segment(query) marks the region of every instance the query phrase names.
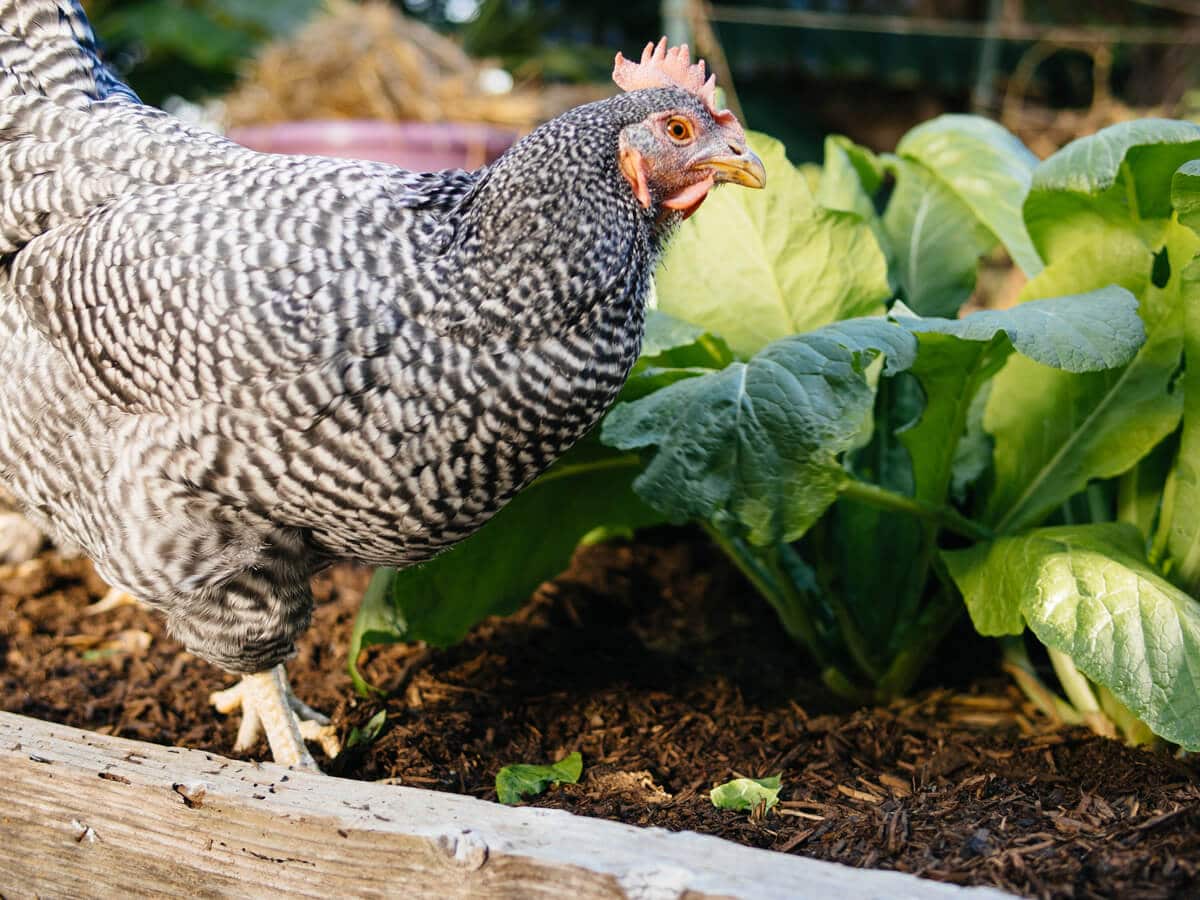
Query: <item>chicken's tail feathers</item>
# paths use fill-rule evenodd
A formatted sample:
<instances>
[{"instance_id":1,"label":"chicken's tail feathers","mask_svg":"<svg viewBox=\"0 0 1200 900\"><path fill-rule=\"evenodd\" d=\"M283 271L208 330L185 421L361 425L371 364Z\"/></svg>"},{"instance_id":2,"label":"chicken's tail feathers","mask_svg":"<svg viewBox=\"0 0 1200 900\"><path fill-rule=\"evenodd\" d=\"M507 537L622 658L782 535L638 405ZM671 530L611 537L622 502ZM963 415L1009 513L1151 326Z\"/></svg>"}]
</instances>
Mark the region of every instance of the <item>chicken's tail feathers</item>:
<instances>
[{"instance_id":1,"label":"chicken's tail feathers","mask_svg":"<svg viewBox=\"0 0 1200 900\"><path fill-rule=\"evenodd\" d=\"M42 95L62 105L82 107L99 100L118 98L139 102L136 95L100 59L93 30L77 0L0 0L0 99L29 94Z\"/></svg>"}]
</instances>

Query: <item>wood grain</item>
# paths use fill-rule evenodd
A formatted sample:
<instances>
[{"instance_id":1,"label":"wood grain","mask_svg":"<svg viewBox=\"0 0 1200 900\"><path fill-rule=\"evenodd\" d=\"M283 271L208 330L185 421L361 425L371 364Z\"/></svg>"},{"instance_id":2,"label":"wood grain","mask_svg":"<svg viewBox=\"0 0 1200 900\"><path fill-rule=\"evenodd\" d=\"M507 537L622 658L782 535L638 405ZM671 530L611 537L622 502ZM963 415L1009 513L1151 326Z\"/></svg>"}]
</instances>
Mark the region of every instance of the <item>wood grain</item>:
<instances>
[{"instance_id":1,"label":"wood grain","mask_svg":"<svg viewBox=\"0 0 1200 900\"><path fill-rule=\"evenodd\" d=\"M108 737L0 712L0 894L4 896L271 897L599 898L830 897L847 900L1008 896L991 890L957 888L891 872L860 870L741 846L712 837L628 826L553 810L509 808L463 796L293 772L271 764L246 763L200 752Z\"/></svg>"}]
</instances>

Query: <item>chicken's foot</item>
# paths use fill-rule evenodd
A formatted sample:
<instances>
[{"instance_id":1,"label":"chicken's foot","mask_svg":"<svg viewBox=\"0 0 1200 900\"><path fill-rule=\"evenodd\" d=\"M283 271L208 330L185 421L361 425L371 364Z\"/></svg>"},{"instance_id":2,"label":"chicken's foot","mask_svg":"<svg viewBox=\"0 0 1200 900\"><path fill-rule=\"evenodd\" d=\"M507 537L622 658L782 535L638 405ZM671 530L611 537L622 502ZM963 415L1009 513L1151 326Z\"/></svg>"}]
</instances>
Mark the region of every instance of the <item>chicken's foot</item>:
<instances>
[{"instance_id":1,"label":"chicken's foot","mask_svg":"<svg viewBox=\"0 0 1200 900\"><path fill-rule=\"evenodd\" d=\"M228 689L212 693L209 701L222 713L230 713L240 708L243 716L234 748L234 752L243 753L250 749L264 730L276 764L313 771L320 771L305 745L305 740L318 742L328 757L333 758L340 752L340 743L329 719L300 701L291 690L283 664L268 670L244 676L240 683Z\"/></svg>"},{"instance_id":2,"label":"chicken's foot","mask_svg":"<svg viewBox=\"0 0 1200 900\"><path fill-rule=\"evenodd\" d=\"M88 616L101 614L128 605L138 605L137 599L131 595L117 588L111 588L103 598L87 605L83 611L83 615Z\"/></svg>"},{"instance_id":3,"label":"chicken's foot","mask_svg":"<svg viewBox=\"0 0 1200 900\"><path fill-rule=\"evenodd\" d=\"M24 563L31 560L36 556L45 542L45 537L39 528L18 512L1 512L0 517L0 563L15 565Z\"/></svg>"}]
</instances>

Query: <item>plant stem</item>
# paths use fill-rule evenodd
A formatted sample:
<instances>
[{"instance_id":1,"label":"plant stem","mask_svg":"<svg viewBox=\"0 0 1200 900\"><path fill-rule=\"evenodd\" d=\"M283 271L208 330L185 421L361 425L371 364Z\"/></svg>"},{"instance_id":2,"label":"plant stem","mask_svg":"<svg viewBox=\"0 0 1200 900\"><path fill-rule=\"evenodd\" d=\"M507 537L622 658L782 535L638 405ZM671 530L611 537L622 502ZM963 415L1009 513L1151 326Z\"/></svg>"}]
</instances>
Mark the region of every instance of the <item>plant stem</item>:
<instances>
[{"instance_id":1,"label":"plant stem","mask_svg":"<svg viewBox=\"0 0 1200 900\"><path fill-rule=\"evenodd\" d=\"M1129 744L1137 746L1154 746L1160 741L1146 724L1139 719L1114 695L1102 685L1098 685L1096 693L1102 708L1108 716L1119 728Z\"/></svg>"},{"instance_id":2,"label":"plant stem","mask_svg":"<svg viewBox=\"0 0 1200 900\"><path fill-rule=\"evenodd\" d=\"M1090 521L1094 523L1112 521L1113 517L1108 500L1104 493L1104 487L1098 483L1091 483L1086 490L1087 503Z\"/></svg>"},{"instance_id":3,"label":"plant stem","mask_svg":"<svg viewBox=\"0 0 1200 900\"><path fill-rule=\"evenodd\" d=\"M972 540L992 540L995 536L993 532L981 524L965 517L950 507L934 505L866 482L850 479L843 486L841 492L842 496L879 508L906 513L934 522L940 526Z\"/></svg>"},{"instance_id":4,"label":"plant stem","mask_svg":"<svg viewBox=\"0 0 1200 900\"><path fill-rule=\"evenodd\" d=\"M1073 725L1082 724L1083 719L1079 712L1055 693L1037 676L1025 646L1025 638L1021 636L1011 636L1002 641L1004 661L1003 667L1035 706L1055 723Z\"/></svg>"},{"instance_id":5,"label":"plant stem","mask_svg":"<svg viewBox=\"0 0 1200 900\"><path fill-rule=\"evenodd\" d=\"M1176 474L1177 468L1173 466L1168 474L1164 487L1161 501L1158 525L1148 556L1149 562L1156 567L1160 566L1165 555L1173 521L1177 486Z\"/></svg>"},{"instance_id":6,"label":"plant stem","mask_svg":"<svg viewBox=\"0 0 1200 900\"><path fill-rule=\"evenodd\" d=\"M1114 724L1103 711L1089 681L1078 669L1068 655L1054 648L1047 646L1048 655L1061 684L1068 698L1081 715L1085 723L1096 733L1108 737L1117 738L1117 730Z\"/></svg>"},{"instance_id":7,"label":"plant stem","mask_svg":"<svg viewBox=\"0 0 1200 900\"><path fill-rule=\"evenodd\" d=\"M534 486L545 484L563 478L599 471L624 468L632 468L640 466L642 461L638 454L625 454L586 462L574 463L553 468L541 476L534 482Z\"/></svg>"},{"instance_id":8,"label":"plant stem","mask_svg":"<svg viewBox=\"0 0 1200 900\"><path fill-rule=\"evenodd\" d=\"M835 507L828 518L816 524L804 537L811 556L825 564L815 566L813 570L822 611L832 618L833 638L843 656L848 653L847 663L858 670L848 669L847 679L857 680L858 675L865 674L873 684L882 672L874 656L883 648L866 639L858 616L847 592L854 589L844 579L843 567L845 563L839 551L843 548L834 546L838 511ZM887 615L889 603L882 602L871 611L876 617L872 623L878 630ZM877 511L870 507L869 514L876 515Z\"/></svg>"},{"instance_id":9,"label":"plant stem","mask_svg":"<svg viewBox=\"0 0 1200 900\"><path fill-rule=\"evenodd\" d=\"M1118 479L1117 498L1117 521L1138 526L1145 534L1148 530L1148 523L1144 524L1139 521L1139 512L1137 503L1140 471L1138 465L1134 465Z\"/></svg>"},{"instance_id":10,"label":"plant stem","mask_svg":"<svg viewBox=\"0 0 1200 900\"><path fill-rule=\"evenodd\" d=\"M776 611L789 635L804 645L819 663L824 663L824 656L819 645L815 629L786 573L772 572L762 560L710 522L704 521L702 526L711 539L735 565L752 585Z\"/></svg>"},{"instance_id":11,"label":"plant stem","mask_svg":"<svg viewBox=\"0 0 1200 900\"><path fill-rule=\"evenodd\" d=\"M852 703L861 704L869 700L869 693L856 686L844 673L836 657L822 641L818 633L816 613L802 589L797 586L779 555L795 552L786 544L760 552L739 539L732 537L710 522L701 522L702 526L713 542L721 549L776 612L786 632L807 650L822 671L822 680L835 694Z\"/></svg>"},{"instance_id":12,"label":"plant stem","mask_svg":"<svg viewBox=\"0 0 1200 900\"><path fill-rule=\"evenodd\" d=\"M883 673L880 667L873 658L870 645L856 621L851 611L841 599L831 592L829 596L834 602L830 603L840 631L842 640L853 661L873 682L877 682Z\"/></svg>"},{"instance_id":13,"label":"plant stem","mask_svg":"<svg viewBox=\"0 0 1200 900\"><path fill-rule=\"evenodd\" d=\"M714 366L723 366L727 358L720 350L718 346L711 336L706 331L696 342L709 354Z\"/></svg>"},{"instance_id":14,"label":"plant stem","mask_svg":"<svg viewBox=\"0 0 1200 900\"><path fill-rule=\"evenodd\" d=\"M958 597L956 588L943 585L921 617L906 629L900 632L906 639L903 645L893 658L886 672L876 679L875 695L877 700L889 701L908 692L928 661L933 651L941 642L963 612L964 607Z\"/></svg>"}]
</instances>

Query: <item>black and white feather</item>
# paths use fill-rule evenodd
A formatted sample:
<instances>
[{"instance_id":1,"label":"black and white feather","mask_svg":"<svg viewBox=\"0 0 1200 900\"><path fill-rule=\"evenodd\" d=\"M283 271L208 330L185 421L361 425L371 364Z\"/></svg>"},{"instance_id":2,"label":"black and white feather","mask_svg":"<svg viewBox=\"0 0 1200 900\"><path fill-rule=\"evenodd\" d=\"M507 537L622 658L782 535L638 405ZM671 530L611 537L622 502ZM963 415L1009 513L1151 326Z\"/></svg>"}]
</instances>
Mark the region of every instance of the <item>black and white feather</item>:
<instances>
[{"instance_id":1,"label":"black and white feather","mask_svg":"<svg viewBox=\"0 0 1200 900\"><path fill-rule=\"evenodd\" d=\"M338 557L401 565L417 562L471 533L593 425L614 398L639 352L645 295L663 234L652 213L638 204L615 164L620 129L665 106L700 106L685 91L647 89L579 108L537 130L484 171L416 174L375 163L257 154L143 105L98 59L91 30L71 0L0 0L0 480L42 528L83 548L110 582L162 609L187 648L233 672L262 671L285 658L310 615L309 575Z\"/></svg>"}]
</instances>

